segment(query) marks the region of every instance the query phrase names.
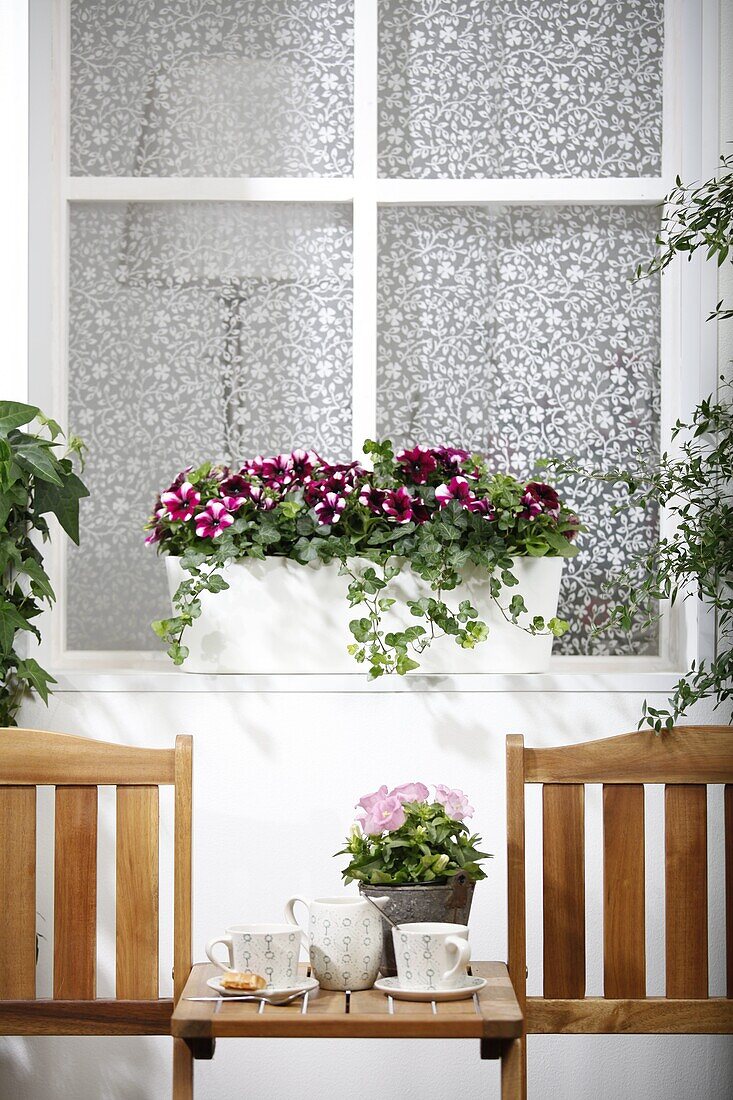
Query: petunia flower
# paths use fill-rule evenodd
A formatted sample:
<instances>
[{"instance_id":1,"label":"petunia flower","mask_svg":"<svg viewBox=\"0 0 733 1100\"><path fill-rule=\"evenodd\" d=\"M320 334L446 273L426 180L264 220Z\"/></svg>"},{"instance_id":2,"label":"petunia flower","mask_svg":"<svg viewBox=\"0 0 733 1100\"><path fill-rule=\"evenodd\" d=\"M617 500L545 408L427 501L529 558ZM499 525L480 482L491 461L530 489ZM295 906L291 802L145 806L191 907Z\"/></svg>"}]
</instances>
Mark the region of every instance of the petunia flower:
<instances>
[{"instance_id":1,"label":"petunia flower","mask_svg":"<svg viewBox=\"0 0 733 1100\"><path fill-rule=\"evenodd\" d=\"M386 831L390 832L400 828L404 824L406 817L402 802L398 796L387 796L372 806L362 824L363 831L370 835L378 835Z\"/></svg>"},{"instance_id":2,"label":"petunia flower","mask_svg":"<svg viewBox=\"0 0 733 1100\"><path fill-rule=\"evenodd\" d=\"M437 463L434 453L429 449L418 445L411 449L404 449L398 452L396 456L398 462L402 467L404 472L414 484L425 484L430 476L437 468Z\"/></svg>"},{"instance_id":3,"label":"petunia flower","mask_svg":"<svg viewBox=\"0 0 733 1100\"><path fill-rule=\"evenodd\" d=\"M487 498L479 498L468 502L463 506L469 511L484 516L487 520L491 520L495 519L495 512L491 501Z\"/></svg>"},{"instance_id":4,"label":"petunia flower","mask_svg":"<svg viewBox=\"0 0 733 1100\"><path fill-rule=\"evenodd\" d=\"M468 482L466 478L462 476L455 476L446 484L442 484L436 488L435 494L437 502L440 508L444 508L451 500L456 500L464 506L464 507L475 501L475 496L471 490Z\"/></svg>"},{"instance_id":5,"label":"petunia flower","mask_svg":"<svg viewBox=\"0 0 733 1100\"><path fill-rule=\"evenodd\" d=\"M221 500L228 512L235 512L240 508L250 499L248 494L246 495L230 495L221 497Z\"/></svg>"},{"instance_id":6,"label":"petunia flower","mask_svg":"<svg viewBox=\"0 0 733 1100\"><path fill-rule=\"evenodd\" d=\"M464 449L452 447L441 447L433 450L433 454L439 463L449 468L460 469L461 465L470 458L470 453Z\"/></svg>"},{"instance_id":7,"label":"petunia flower","mask_svg":"<svg viewBox=\"0 0 733 1100\"><path fill-rule=\"evenodd\" d=\"M412 511L412 519L417 524L421 524L430 519L431 513L427 505L419 498L415 496L411 505Z\"/></svg>"},{"instance_id":8,"label":"petunia flower","mask_svg":"<svg viewBox=\"0 0 733 1100\"><path fill-rule=\"evenodd\" d=\"M461 821L473 815L474 809L469 803L466 795L461 790L451 789L444 785L435 785L435 801L443 805L447 816L455 820Z\"/></svg>"},{"instance_id":9,"label":"petunia flower","mask_svg":"<svg viewBox=\"0 0 733 1100\"><path fill-rule=\"evenodd\" d=\"M221 534L223 530L235 521L221 501L211 500L204 510L198 514L195 521L196 525L196 535L201 538L214 538Z\"/></svg>"},{"instance_id":10,"label":"petunia flower","mask_svg":"<svg viewBox=\"0 0 733 1100\"><path fill-rule=\"evenodd\" d=\"M329 492L325 494L324 498L315 505L315 510L318 520L321 525L332 525L338 522L347 502L345 498L340 496L334 492Z\"/></svg>"},{"instance_id":11,"label":"petunia flower","mask_svg":"<svg viewBox=\"0 0 733 1100\"><path fill-rule=\"evenodd\" d=\"M399 523L406 523L413 519L412 507L413 499L409 493L403 486L395 490L388 492L384 500L383 509L384 513Z\"/></svg>"},{"instance_id":12,"label":"petunia flower","mask_svg":"<svg viewBox=\"0 0 733 1100\"><path fill-rule=\"evenodd\" d=\"M544 483L531 482L526 487L521 500L526 509L520 514L521 518L533 520L542 513L546 514L554 518L558 518L560 511L560 503L558 495L554 488Z\"/></svg>"},{"instance_id":13,"label":"petunia flower","mask_svg":"<svg viewBox=\"0 0 733 1100\"><path fill-rule=\"evenodd\" d=\"M267 494L264 488L257 486L252 486L245 495L250 502L254 504L257 509L266 511L275 508L277 501L272 497Z\"/></svg>"},{"instance_id":14,"label":"petunia flower","mask_svg":"<svg viewBox=\"0 0 733 1100\"><path fill-rule=\"evenodd\" d=\"M383 507L387 492L384 490L365 484L362 488L359 494L359 502L373 513L379 515L383 514Z\"/></svg>"},{"instance_id":15,"label":"petunia flower","mask_svg":"<svg viewBox=\"0 0 733 1100\"><path fill-rule=\"evenodd\" d=\"M318 455L313 451L307 451L303 449L298 449L291 452L290 457L290 463L293 476L297 481L304 482L310 478L314 470L320 461Z\"/></svg>"},{"instance_id":16,"label":"petunia flower","mask_svg":"<svg viewBox=\"0 0 733 1100\"><path fill-rule=\"evenodd\" d=\"M201 495L190 482L185 481L176 489L161 494L161 500L169 518L174 521L187 521L192 517L196 506L200 503Z\"/></svg>"},{"instance_id":17,"label":"petunia flower","mask_svg":"<svg viewBox=\"0 0 733 1100\"><path fill-rule=\"evenodd\" d=\"M240 496L246 494L251 487L251 481L241 473L238 473L230 476L221 483L220 490L223 496Z\"/></svg>"},{"instance_id":18,"label":"petunia flower","mask_svg":"<svg viewBox=\"0 0 733 1100\"><path fill-rule=\"evenodd\" d=\"M427 786L420 782L401 784L389 792L390 797L397 797L403 802L423 802L427 800L429 793Z\"/></svg>"},{"instance_id":19,"label":"petunia flower","mask_svg":"<svg viewBox=\"0 0 733 1100\"><path fill-rule=\"evenodd\" d=\"M153 514L150 518L149 523L151 526L150 534L144 539L145 545L151 545L160 541L164 533L164 529L159 522L166 514L166 510L162 507L160 498L157 498L156 505Z\"/></svg>"},{"instance_id":20,"label":"petunia flower","mask_svg":"<svg viewBox=\"0 0 733 1100\"><path fill-rule=\"evenodd\" d=\"M384 799L388 794L388 790L386 785L382 785L378 790L370 794L362 796L357 804L357 817L361 817L370 812L373 806Z\"/></svg>"},{"instance_id":21,"label":"petunia flower","mask_svg":"<svg viewBox=\"0 0 733 1100\"><path fill-rule=\"evenodd\" d=\"M572 542L578 535L578 530L581 524L580 518L574 514L566 516L566 522L572 525L571 528L563 532L564 536L567 540Z\"/></svg>"},{"instance_id":22,"label":"petunia flower","mask_svg":"<svg viewBox=\"0 0 733 1100\"><path fill-rule=\"evenodd\" d=\"M269 483L282 487L290 484L293 480L293 465L290 455L281 454L263 460L260 475L265 483Z\"/></svg>"}]
</instances>

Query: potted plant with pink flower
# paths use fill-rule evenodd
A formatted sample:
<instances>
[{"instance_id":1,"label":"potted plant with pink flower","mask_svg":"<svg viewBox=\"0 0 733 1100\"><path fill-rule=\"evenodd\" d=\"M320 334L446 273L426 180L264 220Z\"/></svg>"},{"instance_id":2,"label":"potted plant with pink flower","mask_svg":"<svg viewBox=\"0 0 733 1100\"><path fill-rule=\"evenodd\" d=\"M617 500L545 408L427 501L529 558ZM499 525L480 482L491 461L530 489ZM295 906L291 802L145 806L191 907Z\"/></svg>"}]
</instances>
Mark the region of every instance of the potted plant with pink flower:
<instances>
[{"instance_id":1,"label":"potted plant with pink flower","mask_svg":"<svg viewBox=\"0 0 733 1100\"><path fill-rule=\"evenodd\" d=\"M479 864L490 855L480 850L481 839L469 830L466 821L474 811L463 791L436 784L432 798L427 785L417 782L404 784L389 790L386 785L358 800L355 822L343 848L337 855L349 855L349 862L342 872L346 883L358 881L360 892L368 896L390 898L386 910L391 918L399 922L416 921L447 921L464 924L468 922L475 883L487 876ZM396 972L389 924L385 919L382 970L385 975Z\"/></svg>"},{"instance_id":2,"label":"potted plant with pink flower","mask_svg":"<svg viewBox=\"0 0 733 1100\"><path fill-rule=\"evenodd\" d=\"M235 468L209 464L182 471L156 501L146 540L166 556L174 615L153 625L175 663L200 672L349 671L354 661L366 667L370 680L391 673L402 674L422 666L425 671L541 671L548 663L553 638L568 628L556 615L562 560L575 554L580 521L550 485L493 471L483 457L455 447L411 447L394 453L390 442L365 442L371 465L329 462L310 450L250 459ZM455 643L451 649L434 659L429 647L444 636Z\"/></svg>"}]
</instances>

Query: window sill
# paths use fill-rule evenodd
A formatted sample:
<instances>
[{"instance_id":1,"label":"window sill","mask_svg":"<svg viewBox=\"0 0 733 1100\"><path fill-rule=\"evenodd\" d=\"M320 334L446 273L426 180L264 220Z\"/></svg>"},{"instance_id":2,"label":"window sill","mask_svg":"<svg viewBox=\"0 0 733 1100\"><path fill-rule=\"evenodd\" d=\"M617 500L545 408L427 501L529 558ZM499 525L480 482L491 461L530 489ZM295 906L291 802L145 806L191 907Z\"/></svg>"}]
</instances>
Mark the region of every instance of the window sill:
<instances>
[{"instance_id":1,"label":"window sill","mask_svg":"<svg viewBox=\"0 0 733 1100\"><path fill-rule=\"evenodd\" d=\"M637 693L670 692L681 675L660 658L603 658L559 657L553 659L550 672L538 674L457 674L451 675L411 673L404 677L387 677L369 684L363 671L346 674L288 674L218 675L190 674L175 668L161 655L126 654L70 655L63 664L55 665L54 674L58 682L54 693L112 692L157 693L425 693L434 691L460 693L514 693L518 692Z\"/></svg>"}]
</instances>

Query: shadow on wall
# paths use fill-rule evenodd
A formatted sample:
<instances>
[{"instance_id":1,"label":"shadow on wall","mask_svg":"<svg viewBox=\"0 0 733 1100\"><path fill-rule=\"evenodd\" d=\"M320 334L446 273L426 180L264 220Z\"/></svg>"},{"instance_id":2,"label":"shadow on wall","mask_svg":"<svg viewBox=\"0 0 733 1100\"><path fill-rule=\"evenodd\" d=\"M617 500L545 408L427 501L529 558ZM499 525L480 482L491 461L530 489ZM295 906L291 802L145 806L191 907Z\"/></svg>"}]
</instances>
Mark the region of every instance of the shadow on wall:
<instances>
[{"instance_id":1,"label":"shadow on wall","mask_svg":"<svg viewBox=\"0 0 733 1100\"><path fill-rule=\"evenodd\" d=\"M117 1037L112 1041L105 1037L78 1036L64 1038L64 1057L59 1057L58 1041L50 1037L13 1037L0 1038L0 1100L39 1100L40 1096L84 1100L141 1100L151 1096L151 1082L160 1076L161 1061L171 1062L172 1057L172 1040L166 1037Z\"/></svg>"}]
</instances>

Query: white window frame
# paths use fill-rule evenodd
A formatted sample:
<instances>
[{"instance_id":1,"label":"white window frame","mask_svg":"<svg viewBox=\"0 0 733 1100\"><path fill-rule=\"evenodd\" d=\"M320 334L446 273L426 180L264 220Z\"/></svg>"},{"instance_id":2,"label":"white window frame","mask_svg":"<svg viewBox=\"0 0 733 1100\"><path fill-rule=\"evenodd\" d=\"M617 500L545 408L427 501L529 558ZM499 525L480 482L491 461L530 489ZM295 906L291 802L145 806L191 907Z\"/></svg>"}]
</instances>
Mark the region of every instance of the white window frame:
<instances>
[{"instance_id":1,"label":"white window frame","mask_svg":"<svg viewBox=\"0 0 733 1100\"><path fill-rule=\"evenodd\" d=\"M31 166L31 303L29 333L29 397L66 425L67 421L68 230L71 205L78 202L139 201L329 202L352 206L354 269L352 428L353 453L359 456L363 440L376 434L377 358L377 216L381 205L659 204L679 173L689 180L714 170L718 153L718 46L719 0L665 0L665 27L662 176L656 178L392 180L377 177L377 0L355 0L354 85L354 178L195 178L79 177L69 175L69 34L71 0L30 0ZM352 676L193 677L174 671L163 654L69 651L66 644L66 553L63 539L56 539L47 559L59 601L53 614L46 616L40 659L74 691L85 686L159 690L161 684L189 690L211 690L215 678L217 690L317 690L356 689ZM555 657L548 676L467 676L450 678L457 690L668 690L691 659L712 653L711 625L691 599L662 616L659 657ZM661 437L664 446L674 421L691 410L700 396L715 389L717 362L714 326L704 327L704 318L717 300L715 273L696 260L682 269L673 264L661 281ZM419 676L370 686L369 690L420 690L430 686L431 676ZM51 299L51 319L32 306Z\"/></svg>"}]
</instances>

